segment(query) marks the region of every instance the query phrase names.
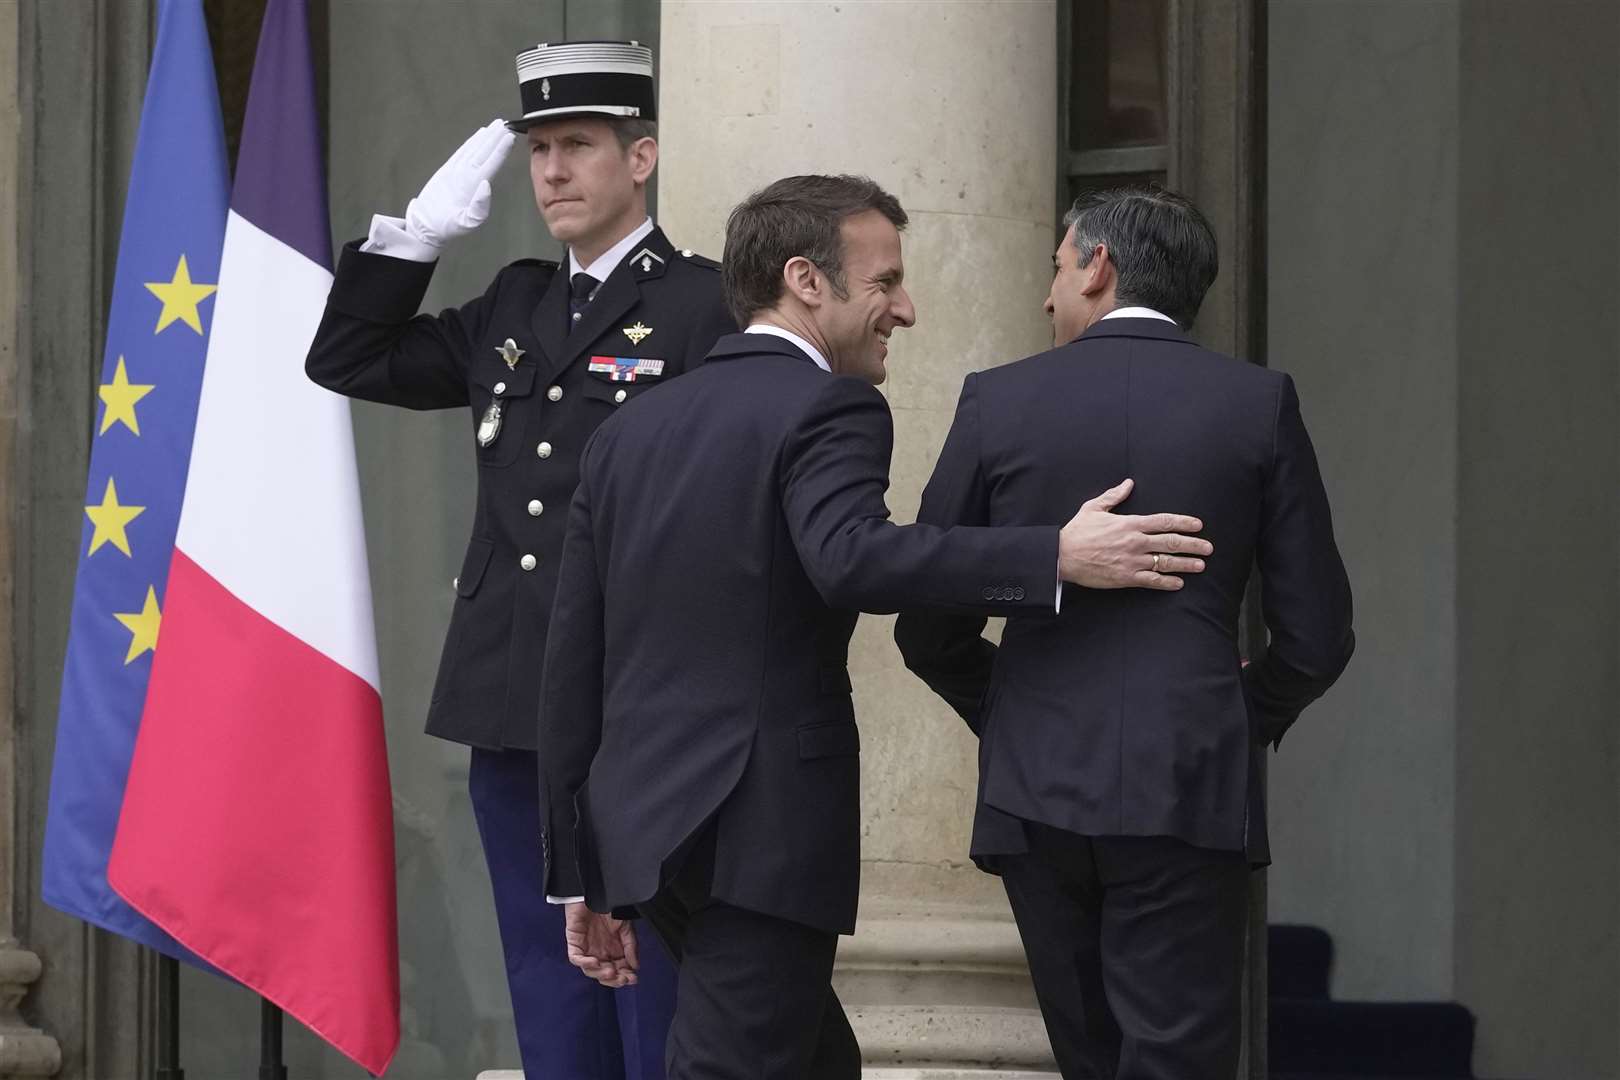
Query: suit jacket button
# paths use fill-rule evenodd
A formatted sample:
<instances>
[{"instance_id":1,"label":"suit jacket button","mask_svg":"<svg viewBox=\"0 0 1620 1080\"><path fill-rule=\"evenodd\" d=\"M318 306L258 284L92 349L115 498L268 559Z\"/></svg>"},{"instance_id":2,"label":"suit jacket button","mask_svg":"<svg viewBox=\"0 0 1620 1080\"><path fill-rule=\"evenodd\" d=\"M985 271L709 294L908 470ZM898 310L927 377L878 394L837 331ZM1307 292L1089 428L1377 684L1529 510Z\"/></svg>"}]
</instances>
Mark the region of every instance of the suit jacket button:
<instances>
[{"instance_id":1,"label":"suit jacket button","mask_svg":"<svg viewBox=\"0 0 1620 1080\"><path fill-rule=\"evenodd\" d=\"M552 454L553 450L552 445L546 441L542 441L538 446L536 452L540 458L545 459L549 458Z\"/></svg>"},{"instance_id":2,"label":"suit jacket button","mask_svg":"<svg viewBox=\"0 0 1620 1080\"><path fill-rule=\"evenodd\" d=\"M547 394L548 399L553 402L561 401L563 395L563 391L561 387L557 385L553 385L548 389Z\"/></svg>"},{"instance_id":3,"label":"suit jacket button","mask_svg":"<svg viewBox=\"0 0 1620 1080\"><path fill-rule=\"evenodd\" d=\"M493 393L498 396L504 393L507 388L505 382L497 382L493 388Z\"/></svg>"},{"instance_id":4,"label":"suit jacket button","mask_svg":"<svg viewBox=\"0 0 1620 1080\"><path fill-rule=\"evenodd\" d=\"M529 502L527 506L527 512L532 516L537 517L541 515L543 511L543 505L541 501L537 499Z\"/></svg>"},{"instance_id":5,"label":"suit jacket button","mask_svg":"<svg viewBox=\"0 0 1620 1080\"><path fill-rule=\"evenodd\" d=\"M985 587L982 591L982 595L983 599L988 601L997 599L997 594L995 589L990 587Z\"/></svg>"},{"instance_id":6,"label":"suit jacket button","mask_svg":"<svg viewBox=\"0 0 1620 1080\"><path fill-rule=\"evenodd\" d=\"M1017 601L1021 601L1025 599L1025 591L1023 587L1016 587L1013 591L1013 599Z\"/></svg>"},{"instance_id":7,"label":"suit jacket button","mask_svg":"<svg viewBox=\"0 0 1620 1080\"><path fill-rule=\"evenodd\" d=\"M531 571L535 569L537 565L537 560L535 556L531 554L524 554L520 560L520 566L525 571Z\"/></svg>"},{"instance_id":8,"label":"suit jacket button","mask_svg":"<svg viewBox=\"0 0 1620 1080\"><path fill-rule=\"evenodd\" d=\"M614 396L614 400L616 404L621 404L627 399L627 391L624 389L619 389Z\"/></svg>"}]
</instances>

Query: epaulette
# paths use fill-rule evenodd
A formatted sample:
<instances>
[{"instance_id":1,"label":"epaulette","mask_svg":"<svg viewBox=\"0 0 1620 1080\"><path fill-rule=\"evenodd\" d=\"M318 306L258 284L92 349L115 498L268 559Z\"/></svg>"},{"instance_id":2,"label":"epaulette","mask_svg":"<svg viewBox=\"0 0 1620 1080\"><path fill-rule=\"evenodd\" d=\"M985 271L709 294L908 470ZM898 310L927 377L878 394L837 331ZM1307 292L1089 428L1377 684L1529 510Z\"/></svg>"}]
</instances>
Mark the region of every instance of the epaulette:
<instances>
[{"instance_id":1,"label":"epaulette","mask_svg":"<svg viewBox=\"0 0 1620 1080\"><path fill-rule=\"evenodd\" d=\"M678 253L682 261L708 269L718 271L722 268L722 264L717 261L696 253L690 249L680 249Z\"/></svg>"}]
</instances>

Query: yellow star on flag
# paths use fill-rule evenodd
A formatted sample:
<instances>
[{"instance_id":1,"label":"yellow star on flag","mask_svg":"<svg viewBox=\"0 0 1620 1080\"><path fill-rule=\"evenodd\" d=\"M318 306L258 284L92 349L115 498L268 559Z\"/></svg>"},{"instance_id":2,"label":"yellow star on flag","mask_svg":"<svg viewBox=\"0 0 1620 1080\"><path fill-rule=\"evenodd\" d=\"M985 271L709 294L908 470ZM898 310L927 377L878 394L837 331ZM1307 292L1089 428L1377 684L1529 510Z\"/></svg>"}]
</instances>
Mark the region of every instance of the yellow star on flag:
<instances>
[{"instance_id":1,"label":"yellow star on flag","mask_svg":"<svg viewBox=\"0 0 1620 1080\"><path fill-rule=\"evenodd\" d=\"M115 613L115 618L133 634L125 660L126 666L143 653L155 650L158 638L161 615L153 586L149 586L142 611L135 613Z\"/></svg>"},{"instance_id":2,"label":"yellow star on flag","mask_svg":"<svg viewBox=\"0 0 1620 1080\"><path fill-rule=\"evenodd\" d=\"M99 434L105 434L114 423L122 423L136 435L140 434L135 407L138 402L154 389L153 384L133 384L129 383L124 356L119 356L112 382L99 387L98 394L105 407Z\"/></svg>"},{"instance_id":3,"label":"yellow star on flag","mask_svg":"<svg viewBox=\"0 0 1620 1080\"><path fill-rule=\"evenodd\" d=\"M194 284L191 280L186 258L182 253L173 278L168 282L145 282L145 287L161 300L163 305L155 332L160 333L174 321L182 321L200 335L203 331L198 306L202 300L216 291L217 285Z\"/></svg>"},{"instance_id":4,"label":"yellow star on flag","mask_svg":"<svg viewBox=\"0 0 1620 1080\"><path fill-rule=\"evenodd\" d=\"M126 531L127 525L144 511L145 507L119 504L114 481L109 477L102 503L97 506L85 506L85 512L95 526L88 554L93 555L103 545L110 542L127 556L132 555Z\"/></svg>"}]
</instances>

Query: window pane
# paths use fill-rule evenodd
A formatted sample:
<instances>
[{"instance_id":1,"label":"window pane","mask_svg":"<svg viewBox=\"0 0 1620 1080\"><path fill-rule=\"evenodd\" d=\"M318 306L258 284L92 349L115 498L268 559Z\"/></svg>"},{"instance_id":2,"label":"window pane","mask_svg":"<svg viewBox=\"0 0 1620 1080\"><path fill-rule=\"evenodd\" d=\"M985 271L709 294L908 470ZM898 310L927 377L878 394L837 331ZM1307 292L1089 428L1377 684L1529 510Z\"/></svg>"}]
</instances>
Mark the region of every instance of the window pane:
<instances>
[{"instance_id":1,"label":"window pane","mask_svg":"<svg viewBox=\"0 0 1620 1080\"><path fill-rule=\"evenodd\" d=\"M1070 149L1079 150L1154 144L1166 142L1166 82L1168 13L1169 0L1074 0L1071 20Z\"/></svg>"}]
</instances>

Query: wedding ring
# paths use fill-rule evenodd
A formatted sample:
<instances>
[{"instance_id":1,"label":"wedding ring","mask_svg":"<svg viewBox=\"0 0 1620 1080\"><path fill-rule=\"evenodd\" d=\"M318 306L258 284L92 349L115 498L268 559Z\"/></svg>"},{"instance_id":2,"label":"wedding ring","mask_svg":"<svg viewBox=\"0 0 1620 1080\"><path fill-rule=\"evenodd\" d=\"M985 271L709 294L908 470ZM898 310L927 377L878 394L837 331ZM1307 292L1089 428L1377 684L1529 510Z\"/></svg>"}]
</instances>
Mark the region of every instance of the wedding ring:
<instances>
[{"instance_id":1,"label":"wedding ring","mask_svg":"<svg viewBox=\"0 0 1620 1080\"><path fill-rule=\"evenodd\" d=\"M1152 569L1156 574L1159 570L1161 557L1159 553L1153 553L1153 564Z\"/></svg>"}]
</instances>

